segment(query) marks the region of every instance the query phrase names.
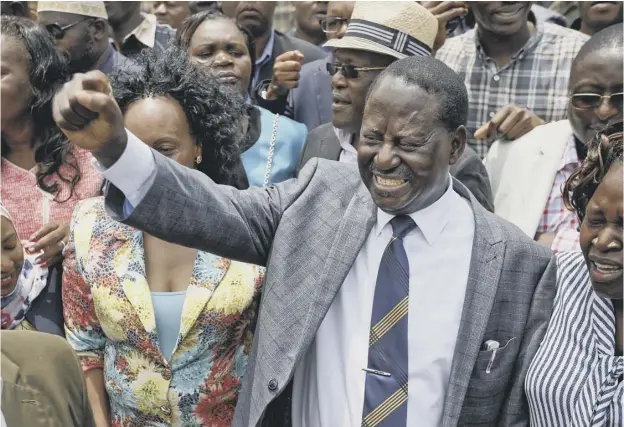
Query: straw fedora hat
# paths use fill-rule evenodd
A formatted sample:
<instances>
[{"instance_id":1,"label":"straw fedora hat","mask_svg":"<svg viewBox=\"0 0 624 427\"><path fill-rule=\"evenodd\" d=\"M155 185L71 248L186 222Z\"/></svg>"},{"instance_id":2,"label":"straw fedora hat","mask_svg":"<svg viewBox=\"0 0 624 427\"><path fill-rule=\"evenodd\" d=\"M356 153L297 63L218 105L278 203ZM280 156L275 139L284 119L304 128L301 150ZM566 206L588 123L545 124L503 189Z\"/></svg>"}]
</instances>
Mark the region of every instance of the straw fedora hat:
<instances>
[{"instance_id":1,"label":"straw fedora hat","mask_svg":"<svg viewBox=\"0 0 624 427\"><path fill-rule=\"evenodd\" d=\"M344 37L340 39L333 39L325 43L326 47L362 50L388 55L400 59L410 56L430 56L438 28L438 21L428 10L414 1L358 1L355 5L351 19Z\"/></svg>"},{"instance_id":2,"label":"straw fedora hat","mask_svg":"<svg viewBox=\"0 0 624 427\"><path fill-rule=\"evenodd\" d=\"M42 12L58 12L74 14L97 18L108 19L108 18L104 2L102 1L39 1L37 5L37 13Z\"/></svg>"}]
</instances>

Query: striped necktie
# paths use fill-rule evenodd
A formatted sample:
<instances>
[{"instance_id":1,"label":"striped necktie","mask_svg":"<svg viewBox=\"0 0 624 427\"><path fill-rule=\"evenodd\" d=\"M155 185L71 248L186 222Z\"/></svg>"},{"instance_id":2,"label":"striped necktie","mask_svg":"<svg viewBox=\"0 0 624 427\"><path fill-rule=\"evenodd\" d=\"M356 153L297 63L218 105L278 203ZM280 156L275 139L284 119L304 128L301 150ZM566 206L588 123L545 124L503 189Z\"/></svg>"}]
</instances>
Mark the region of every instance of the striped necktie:
<instances>
[{"instance_id":1,"label":"striped necktie","mask_svg":"<svg viewBox=\"0 0 624 427\"><path fill-rule=\"evenodd\" d=\"M369 350L362 420L362 427L406 427L408 390L408 303L409 289L409 264L403 244L403 237L417 226L409 216L395 216L390 222L393 229L393 236L383 254L379 269L374 296L369 343Z\"/></svg>"}]
</instances>

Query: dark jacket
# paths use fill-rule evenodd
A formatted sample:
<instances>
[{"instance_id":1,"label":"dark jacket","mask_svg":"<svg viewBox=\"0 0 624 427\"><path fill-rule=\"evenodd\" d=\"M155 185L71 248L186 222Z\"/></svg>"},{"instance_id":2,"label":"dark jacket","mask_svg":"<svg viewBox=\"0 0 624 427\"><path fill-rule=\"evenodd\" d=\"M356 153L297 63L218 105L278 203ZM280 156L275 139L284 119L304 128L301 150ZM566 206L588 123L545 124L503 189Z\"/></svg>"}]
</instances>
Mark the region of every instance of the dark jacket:
<instances>
[{"instance_id":1,"label":"dark jacket","mask_svg":"<svg viewBox=\"0 0 624 427\"><path fill-rule=\"evenodd\" d=\"M297 50L304 55L303 64L325 58L327 54L321 49L308 42L289 36L278 31L275 31L275 36L273 50L270 60L259 68L259 74L258 83L253 91L258 105L276 114L285 115L292 118L292 111L287 111L287 107L289 94L284 95L273 101L264 100L259 94L260 90L268 85L272 79L274 63L276 58L286 52Z\"/></svg>"},{"instance_id":2,"label":"dark jacket","mask_svg":"<svg viewBox=\"0 0 624 427\"><path fill-rule=\"evenodd\" d=\"M61 289L62 291L62 267L60 262L56 265L48 268L47 285L33 302L29 310L26 314L25 318L37 331L65 337Z\"/></svg>"},{"instance_id":3,"label":"dark jacket","mask_svg":"<svg viewBox=\"0 0 624 427\"><path fill-rule=\"evenodd\" d=\"M462 155L458 160L456 164L451 166L450 173L470 190L480 204L490 212L494 211L492 192L488 175L485 166L474 150L467 146ZM297 172L298 173L311 158L317 157L332 160L339 160L341 149L340 143L335 133L332 123L328 123L321 126L309 133L305 145Z\"/></svg>"}]
</instances>

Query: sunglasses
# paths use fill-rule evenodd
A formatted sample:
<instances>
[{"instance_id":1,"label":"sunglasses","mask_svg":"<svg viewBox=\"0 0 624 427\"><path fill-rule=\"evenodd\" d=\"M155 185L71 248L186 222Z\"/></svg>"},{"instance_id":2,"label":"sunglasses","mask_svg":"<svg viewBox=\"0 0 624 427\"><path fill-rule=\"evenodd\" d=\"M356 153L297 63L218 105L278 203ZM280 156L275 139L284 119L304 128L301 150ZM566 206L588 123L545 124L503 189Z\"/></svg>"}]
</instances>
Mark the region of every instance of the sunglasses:
<instances>
[{"instance_id":1,"label":"sunglasses","mask_svg":"<svg viewBox=\"0 0 624 427\"><path fill-rule=\"evenodd\" d=\"M336 33L341 29L343 25L348 24L350 20L346 18L334 17L329 17L319 21L321 26L322 31L326 33Z\"/></svg>"},{"instance_id":2,"label":"sunglasses","mask_svg":"<svg viewBox=\"0 0 624 427\"><path fill-rule=\"evenodd\" d=\"M86 18L70 24L63 26L57 23L54 23L45 25L46 30L57 40L60 40L64 38L67 31L68 30L82 22L92 19L90 18Z\"/></svg>"},{"instance_id":3,"label":"sunglasses","mask_svg":"<svg viewBox=\"0 0 624 427\"><path fill-rule=\"evenodd\" d=\"M385 69L387 67L356 67L352 65L345 64L341 64L327 63L326 68L329 74L333 76L340 71L345 78L350 78L354 79L359 76L359 72L374 71L380 71Z\"/></svg>"},{"instance_id":4,"label":"sunglasses","mask_svg":"<svg viewBox=\"0 0 624 427\"><path fill-rule=\"evenodd\" d=\"M608 99L613 106L621 112L623 111L623 106L624 92L607 95L601 95L593 93L582 93L574 94L569 97L573 107L580 110L594 109L599 107L603 99Z\"/></svg>"}]
</instances>

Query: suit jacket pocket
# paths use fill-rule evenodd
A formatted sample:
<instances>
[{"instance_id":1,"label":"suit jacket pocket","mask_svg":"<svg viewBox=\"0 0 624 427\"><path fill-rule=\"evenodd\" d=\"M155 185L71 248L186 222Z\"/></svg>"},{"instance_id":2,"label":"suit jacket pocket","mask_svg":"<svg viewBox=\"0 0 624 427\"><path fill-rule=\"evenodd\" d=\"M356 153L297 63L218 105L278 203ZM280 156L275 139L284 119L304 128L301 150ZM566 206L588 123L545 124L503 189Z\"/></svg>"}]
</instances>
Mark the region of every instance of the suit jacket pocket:
<instances>
[{"instance_id":1,"label":"suit jacket pocket","mask_svg":"<svg viewBox=\"0 0 624 427\"><path fill-rule=\"evenodd\" d=\"M520 346L520 339L515 337L498 340L501 345L497 350L488 350L480 351L477 357L474 370L467 390L466 399L473 398L481 401L481 405L488 406L498 406L498 402L502 402L505 395L506 394Z\"/></svg>"}]
</instances>

